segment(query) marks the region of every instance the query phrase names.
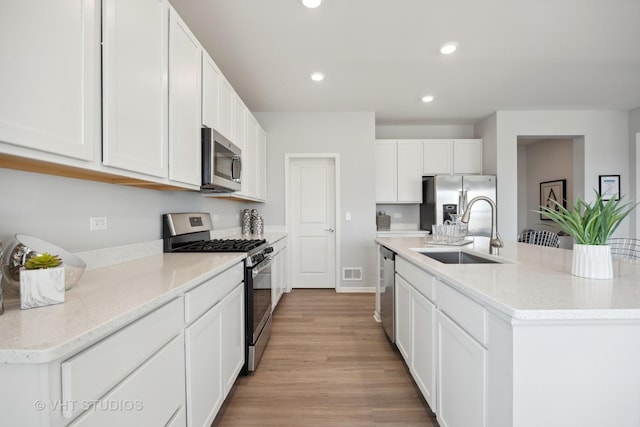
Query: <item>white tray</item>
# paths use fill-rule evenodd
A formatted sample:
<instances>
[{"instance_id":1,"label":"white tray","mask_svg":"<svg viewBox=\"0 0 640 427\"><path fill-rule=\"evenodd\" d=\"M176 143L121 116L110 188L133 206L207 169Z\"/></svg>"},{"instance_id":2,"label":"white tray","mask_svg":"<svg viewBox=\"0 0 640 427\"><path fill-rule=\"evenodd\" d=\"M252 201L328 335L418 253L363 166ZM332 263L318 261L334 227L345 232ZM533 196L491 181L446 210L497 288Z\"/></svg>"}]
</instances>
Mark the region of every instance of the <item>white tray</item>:
<instances>
[{"instance_id":1,"label":"white tray","mask_svg":"<svg viewBox=\"0 0 640 427\"><path fill-rule=\"evenodd\" d=\"M433 241L428 241L425 243L429 245L450 246L462 246L473 243L473 241L471 240L461 240L456 242L452 242L438 241L439 242Z\"/></svg>"}]
</instances>

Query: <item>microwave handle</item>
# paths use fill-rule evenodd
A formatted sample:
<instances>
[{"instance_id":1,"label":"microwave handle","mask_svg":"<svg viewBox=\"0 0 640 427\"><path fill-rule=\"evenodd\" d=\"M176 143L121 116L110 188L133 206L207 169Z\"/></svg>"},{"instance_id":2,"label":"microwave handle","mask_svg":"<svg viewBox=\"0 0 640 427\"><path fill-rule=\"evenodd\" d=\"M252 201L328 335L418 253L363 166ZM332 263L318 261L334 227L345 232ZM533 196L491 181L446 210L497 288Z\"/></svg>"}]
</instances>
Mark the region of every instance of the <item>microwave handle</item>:
<instances>
[{"instance_id":1,"label":"microwave handle","mask_svg":"<svg viewBox=\"0 0 640 427\"><path fill-rule=\"evenodd\" d=\"M241 175L242 171L242 164L240 156L236 155L234 155L232 159L231 168L231 176L233 181L240 182ZM237 170L238 174L236 176L236 164L237 162Z\"/></svg>"}]
</instances>

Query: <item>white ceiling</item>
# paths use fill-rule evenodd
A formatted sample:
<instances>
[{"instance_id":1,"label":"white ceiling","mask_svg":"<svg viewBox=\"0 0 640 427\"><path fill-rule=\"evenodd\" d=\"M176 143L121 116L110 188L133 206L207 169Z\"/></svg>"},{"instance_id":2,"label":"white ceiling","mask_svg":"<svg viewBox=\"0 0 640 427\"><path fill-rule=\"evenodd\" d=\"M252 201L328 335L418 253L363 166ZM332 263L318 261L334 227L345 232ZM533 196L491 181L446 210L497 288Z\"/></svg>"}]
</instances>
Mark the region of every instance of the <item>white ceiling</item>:
<instances>
[{"instance_id":1,"label":"white ceiling","mask_svg":"<svg viewBox=\"0 0 640 427\"><path fill-rule=\"evenodd\" d=\"M632 109L640 106L640 0L327 0L317 9L305 9L298 0L170 0L252 112L321 112L374 111L377 125L472 124L498 110L571 110ZM439 53L440 46L447 41L457 41L460 47L454 55L444 56ZM308 76L314 71L323 71L327 76L322 83L313 83ZM428 93L437 97L432 104L424 104L419 100Z\"/></svg>"}]
</instances>

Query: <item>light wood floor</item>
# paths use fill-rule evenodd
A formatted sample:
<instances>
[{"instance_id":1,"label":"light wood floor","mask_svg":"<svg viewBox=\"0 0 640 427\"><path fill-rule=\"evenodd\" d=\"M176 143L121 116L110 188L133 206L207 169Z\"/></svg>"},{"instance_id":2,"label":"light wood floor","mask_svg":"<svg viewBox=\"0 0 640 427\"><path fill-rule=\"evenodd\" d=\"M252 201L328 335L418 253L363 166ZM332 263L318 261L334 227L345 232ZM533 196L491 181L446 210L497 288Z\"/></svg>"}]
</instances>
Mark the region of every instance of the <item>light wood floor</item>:
<instances>
[{"instance_id":1,"label":"light wood floor","mask_svg":"<svg viewBox=\"0 0 640 427\"><path fill-rule=\"evenodd\" d=\"M213 424L217 427L235 427L264 426L327 427L438 426L434 415L428 407L407 371L397 350L392 350L380 324L373 319L374 294L337 294L332 290L298 289L284 295L274 314L272 336L256 372L248 376L240 376Z\"/></svg>"}]
</instances>

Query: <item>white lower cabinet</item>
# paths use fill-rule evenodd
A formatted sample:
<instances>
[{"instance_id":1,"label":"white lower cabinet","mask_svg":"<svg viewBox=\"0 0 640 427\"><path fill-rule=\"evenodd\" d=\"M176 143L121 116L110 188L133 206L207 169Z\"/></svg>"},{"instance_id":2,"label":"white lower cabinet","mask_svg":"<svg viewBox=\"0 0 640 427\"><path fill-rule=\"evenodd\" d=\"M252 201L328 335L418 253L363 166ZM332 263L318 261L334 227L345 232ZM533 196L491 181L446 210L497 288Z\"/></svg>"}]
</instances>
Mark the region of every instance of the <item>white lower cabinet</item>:
<instances>
[{"instance_id":1,"label":"white lower cabinet","mask_svg":"<svg viewBox=\"0 0 640 427\"><path fill-rule=\"evenodd\" d=\"M274 251L272 269L272 309L275 310L280 299L286 290L288 283L288 254L286 246L286 239L281 239L273 244Z\"/></svg>"},{"instance_id":2,"label":"white lower cabinet","mask_svg":"<svg viewBox=\"0 0 640 427\"><path fill-rule=\"evenodd\" d=\"M407 365L414 380L431 409L435 412L441 427L483 427L487 425L487 406L486 402L488 354L486 343L486 312L484 307L423 270L400 257L396 257L395 294L395 319L396 323L395 342Z\"/></svg>"},{"instance_id":3,"label":"white lower cabinet","mask_svg":"<svg viewBox=\"0 0 640 427\"><path fill-rule=\"evenodd\" d=\"M410 284L397 274L395 275L395 322L396 326L395 335L395 343L408 366L411 367L412 354L411 350L412 328L411 308L412 304L412 292Z\"/></svg>"},{"instance_id":4,"label":"white lower cabinet","mask_svg":"<svg viewBox=\"0 0 640 427\"><path fill-rule=\"evenodd\" d=\"M436 408L436 336L435 332L436 316L436 309L433 303L416 291L413 291L412 306L412 325L415 325L412 332L412 360L411 369L415 381L422 393L425 399L431 408Z\"/></svg>"},{"instance_id":5,"label":"white lower cabinet","mask_svg":"<svg viewBox=\"0 0 640 427\"><path fill-rule=\"evenodd\" d=\"M212 421L223 401L222 360L222 352L220 347L221 337L221 322L220 306L214 306L185 331L186 344L187 410L187 416L190 426L203 426Z\"/></svg>"},{"instance_id":6,"label":"white lower cabinet","mask_svg":"<svg viewBox=\"0 0 640 427\"><path fill-rule=\"evenodd\" d=\"M438 394L437 413L438 421L442 427L481 427L486 425L486 406L485 401L487 381L487 350L445 314L438 310L437 319L438 343Z\"/></svg>"},{"instance_id":7,"label":"white lower cabinet","mask_svg":"<svg viewBox=\"0 0 640 427\"><path fill-rule=\"evenodd\" d=\"M185 329L187 410L187 421L189 426L210 426L224 400L230 390L244 363L244 283L240 282L223 299L211 301L214 305ZM209 282L200 286L216 286L218 282Z\"/></svg>"},{"instance_id":8,"label":"white lower cabinet","mask_svg":"<svg viewBox=\"0 0 640 427\"><path fill-rule=\"evenodd\" d=\"M222 376L225 396L229 393L234 383L244 364L245 346L244 299L244 283L240 283L221 303L222 334L221 339L222 363Z\"/></svg>"},{"instance_id":9,"label":"white lower cabinet","mask_svg":"<svg viewBox=\"0 0 640 427\"><path fill-rule=\"evenodd\" d=\"M435 388L436 384L435 313L435 305L424 294L431 295L432 276L418 269L400 258L396 258L396 267L395 286L396 294L395 300L396 326L395 337L396 344L406 363L415 381L432 410L436 408L436 397Z\"/></svg>"},{"instance_id":10,"label":"white lower cabinet","mask_svg":"<svg viewBox=\"0 0 640 427\"><path fill-rule=\"evenodd\" d=\"M175 338L128 377L112 391L94 404L92 409L70 425L75 427L96 426L161 426L165 425L180 426L186 426L184 410L184 338L182 334Z\"/></svg>"}]
</instances>

